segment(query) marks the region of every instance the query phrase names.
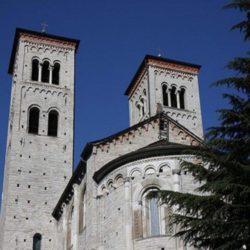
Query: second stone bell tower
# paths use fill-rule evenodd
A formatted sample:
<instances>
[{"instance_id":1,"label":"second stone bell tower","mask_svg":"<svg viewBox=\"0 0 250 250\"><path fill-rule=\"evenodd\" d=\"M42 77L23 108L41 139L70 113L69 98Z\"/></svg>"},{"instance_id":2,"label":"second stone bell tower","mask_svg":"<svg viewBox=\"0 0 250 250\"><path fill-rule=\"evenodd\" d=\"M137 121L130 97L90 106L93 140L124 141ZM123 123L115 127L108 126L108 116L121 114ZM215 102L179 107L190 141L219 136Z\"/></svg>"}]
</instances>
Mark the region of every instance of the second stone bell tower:
<instances>
[{"instance_id":1,"label":"second stone bell tower","mask_svg":"<svg viewBox=\"0 0 250 250\"><path fill-rule=\"evenodd\" d=\"M199 71L201 66L194 64L150 55L146 55L125 93L129 98L130 125L133 125L141 121L153 116L157 113L164 111L168 116L175 120L201 138L203 137L202 119L201 114L198 77Z\"/></svg>"},{"instance_id":2,"label":"second stone bell tower","mask_svg":"<svg viewBox=\"0 0 250 250\"><path fill-rule=\"evenodd\" d=\"M15 36L9 69L9 73L13 76L12 87L5 166L2 211L1 216L2 234L0 240L0 249L4 250L23 249L54 249L54 223L51 213L72 174L73 159L74 97L74 89L75 55L79 44L78 40L21 29L17 29Z\"/></svg>"}]
</instances>

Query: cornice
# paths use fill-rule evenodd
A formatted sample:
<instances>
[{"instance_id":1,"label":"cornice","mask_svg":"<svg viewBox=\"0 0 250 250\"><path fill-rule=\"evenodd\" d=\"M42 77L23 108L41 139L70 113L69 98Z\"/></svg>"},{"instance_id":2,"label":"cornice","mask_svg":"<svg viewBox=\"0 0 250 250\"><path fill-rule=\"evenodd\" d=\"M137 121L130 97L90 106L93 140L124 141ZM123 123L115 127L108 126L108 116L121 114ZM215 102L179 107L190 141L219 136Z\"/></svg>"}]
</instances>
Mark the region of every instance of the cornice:
<instances>
[{"instance_id":1,"label":"cornice","mask_svg":"<svg viewBox=\"0 0 250 250\"><path fill-rule=\"evenodd\" d=\"M65 87L62 87L59 85L52 84L40 82L35 82L37 81L32 82L24 81L25 82L20 82L20 85L24 86L37 88L38 87L42 89L50 90L53 91L53 90L62 91L69 93L70 91L70 89Z\"/></svg>"},{"instance_id":2,"label":"cornice","mask_svg":"<svg viewBox=\"0 0 250 250\"><path fill-rule=\"evenodd\" d=\"M58 42L57 40L47 39L37 38L32 36L22 35L20 38L20 42L27 44L32 47L33 46L35 46L41 48L41 47L46 48L44 47L51 49L60 49L66 51L72 51L75 49L75 45L73 44L68 44L65 42Z\"/></svg>"},{"instance_id":3,"label":"cornice","mask_svg":"<svg viewBox=\"0 0 250 250\"><path fill-rule=\"evenodd\" d=\"M190 73L196 75L198 74L199 70L200 69L196 68L190 66L177 63L162 61L157 61L153 59L148 59L148 65L164 69L176 71L184 73Z\"/></svg>"}]
</instances>

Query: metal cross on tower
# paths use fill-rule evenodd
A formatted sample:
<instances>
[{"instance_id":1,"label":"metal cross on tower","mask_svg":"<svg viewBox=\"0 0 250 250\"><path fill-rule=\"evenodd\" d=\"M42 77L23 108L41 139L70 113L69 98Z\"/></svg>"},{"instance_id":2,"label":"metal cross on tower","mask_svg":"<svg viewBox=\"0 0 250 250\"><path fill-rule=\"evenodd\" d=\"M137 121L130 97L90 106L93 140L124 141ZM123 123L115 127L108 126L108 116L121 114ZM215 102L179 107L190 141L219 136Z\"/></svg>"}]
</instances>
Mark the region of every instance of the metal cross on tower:
<instances>
[{"instance_id":1,"label":"metal cross on tower","mask_svg":"<svg viewBox=\"0 0 250 250\"><path fill-rule=\"evenodd\" d=\"M48 26L49 25L45 22L41 23L42 28L41 32L44 33L46 33L46 29Z\"/></svg>"},{"instance_id":2,"label":"metal cross on tower","mask_svg":"<svg viewBox=\"0 0 250 250\"><path fill-rule=\"evenodd\" d=\"M161 57L162 56L161 49L162 48L158 48L158 55L156 56Z\"/></svg>"}]
</instances>

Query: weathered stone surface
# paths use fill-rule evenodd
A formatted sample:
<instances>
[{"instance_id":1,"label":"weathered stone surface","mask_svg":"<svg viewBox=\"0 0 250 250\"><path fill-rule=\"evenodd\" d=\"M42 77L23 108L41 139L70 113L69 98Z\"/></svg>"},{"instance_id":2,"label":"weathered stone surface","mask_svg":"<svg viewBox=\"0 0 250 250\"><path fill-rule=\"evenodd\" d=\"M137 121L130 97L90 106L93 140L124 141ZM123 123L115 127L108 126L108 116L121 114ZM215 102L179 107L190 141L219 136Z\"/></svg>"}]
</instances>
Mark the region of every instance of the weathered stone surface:
<instances>
[{"instance_id":1,"label":"weathered stone surface","mask_svg":"<svg viewBox=\"0 0 250 250\"><path fill-rule=\"evenodd\" d=\"M42 237L42 249L55 249L55 222L51 214L55 205L66 185L72 173L73 147L74 93L74 71L75 51L71 45L62 47L62 41L54 39L53 41L42 35L32 35L27 32L21 32L18 41L14 64L9 125L6 154L1 222L1 232L0 249L4 250L23 249L32 249L34 233L40 233ZM59 85L37 81L31 81L32 61L35 57L42 64L44 60L49 61L52 69L55 62L61 64ZM28 119L29 109L34 106L40 108L39 130L37 135L28 133ZM58 131L57 137L48 136L48 114L51 109L57 110L59 114Z\"/></svg>"}]
</instances>

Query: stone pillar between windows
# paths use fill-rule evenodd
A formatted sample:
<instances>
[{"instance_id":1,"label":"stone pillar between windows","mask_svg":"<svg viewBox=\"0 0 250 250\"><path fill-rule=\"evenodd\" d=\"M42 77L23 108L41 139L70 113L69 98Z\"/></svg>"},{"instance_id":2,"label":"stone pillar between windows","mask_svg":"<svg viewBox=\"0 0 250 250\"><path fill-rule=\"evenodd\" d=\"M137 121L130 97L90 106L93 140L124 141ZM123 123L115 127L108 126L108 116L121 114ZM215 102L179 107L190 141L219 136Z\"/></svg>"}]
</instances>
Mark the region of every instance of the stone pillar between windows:
<instances>
[{"instance_id":1,"label":"stone pillar between windows","mask_svg":"<svg viewBox=\"0 0 250 250\"><path fill-rule=\"evenodd\" d=\"M38 82L41 82L42 70L42 65L43 64L39 63L38 68Z\"/></svg>"},{"instance_id":2,"label":"stone pillar between windows","mask_svg":"<svg viewBox=\"0 0 250 250\"><path fill-rule=\"evenodd\" d=\"M75 184L73 185L74 193L74 216L72 226L73 234L73 238L72 240L73 244L73 248L74 250L78 250L79 240L79 218L80 200L80 189L79 185Z\"/></svg>"},{"instance_id":3,"label":"stone pillar between windows","mask_svg":"<svg viewBox=\"0 0 250 250\"><path fill-rule=\"evenodd\" d=\"M176 96L177 104L177 108L180 108L180 95L179 97L180 92L178 91L176 91Z\"/></svg>"},{"instance_id":4,"label":"stone pillar between windows","mask_svg":"<svg viewBox=\"0 0 250 250\"><path fill-rule=\"evenodd\" d=\"M132 220L131 200L131 194L130 181L129 177L126 177L124 181L125 195L125 223L126 241L126 249L129 250L133 250L132 237L132 223L131 218Z\"/></svg>"},{"instance_id":5,"label":"stone pillar between windows","mask_svg":"<svg viewBox=\"0 0 250 250\"><path fill-rule=\"evenodd\" d=\"M53 68L50 64L49 69L49 84L52 84L52 76Z\"/></svg>"},{"instance_id":6,"label":"stone pillar between windows","mask_svg":"<svg viewBox=\"0 0 250 250\"><path fill-rule=\"evenodd\" d=\"M170 90L168 87L167 92L168 102L168 106L171 107L171 99Z\"/></svg>"}]
</instances>

